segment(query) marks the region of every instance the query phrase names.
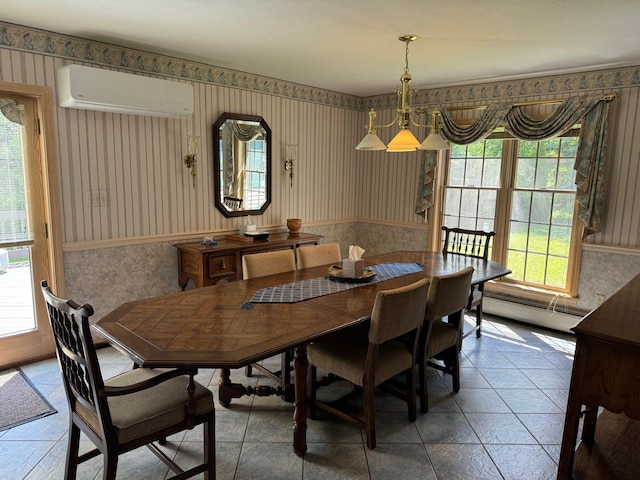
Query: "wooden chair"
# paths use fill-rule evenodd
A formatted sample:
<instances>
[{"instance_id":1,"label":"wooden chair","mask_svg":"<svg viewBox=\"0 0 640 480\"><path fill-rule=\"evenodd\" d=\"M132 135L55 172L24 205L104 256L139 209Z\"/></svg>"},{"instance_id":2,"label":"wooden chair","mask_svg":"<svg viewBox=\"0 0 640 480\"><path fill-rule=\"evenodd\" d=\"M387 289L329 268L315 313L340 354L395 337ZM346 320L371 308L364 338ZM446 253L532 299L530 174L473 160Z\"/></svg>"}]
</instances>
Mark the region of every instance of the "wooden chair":
<instances>
[{"instance_id":1,"label":"wooden chair","mask_svg":"<svg viewBox=\"0 0 640 480\"><path fill-rule=\"evenodd\" d=\"M297 267L299 269L308 268L321 265L337 263L342 261L339 243L329 243L325 244L305 246L298 247L296 251Z\"/></svg>"},{"instance_id":2,"label":"wooden chair","mask_svg":"<svg viewBox=\"0 0 640 480\"><path fill-rule=\"evenodd\" d=\"M456 228L443 227L442 228L444 234L443 247L442 251L444 255L452 254L457 255L461 255L488 260L490 242L491 238L495 236L495 231L488 232L481 230L471 230ZM478 338L482 335L482 306L483 300L484 284L476 285L471 288L466 309L470 311L475 308L476 312L476 325L471 329L463 333L461 338L465 338L475 331Z\"/></svg>"},{"instance_id":3,"label":"wooden chair","mask_svg":"<svg viewBox=\"0 0 640 480\"><path fill-rule=\"evenodd\" d=\"M45 280L41 286L55 340L56 352L68 402L70 416L65 476L67 480L75 479L78 465L102 453L103 457L103 479L115 479L119 455L145 445L176 474L174 478L187 479L204 472L204 479L215 479L215 444L214 405L212 391L194 381L195 370L179 370L138 368L106 380L102 376L90 330L89 318L94 312L90 304L79 305L72 301L59 298L52 293ZM200 424L204 426L204 463L184 471L152 442L165 443L168 436ZM96 448L79 456L79 444L81 431L93 442Z\"/></svg>"},{"instance_id":4,"label":"wooden chair","mask_svg":"<svg viewBox=\"0 0 640 480\"><path fill-rule=\"evenodd\" d=\"M418 357L419 375L419 386L421 402L421 411L426 413L428 409L427 365L452 375L453 390L457 393L460 389L459 347L464 311L467 304L472 275L474 271L473 267L468 267L460 271L452 274L433 277L428 290L424 322L420 336ZM443 364L432 362L432 358L442 360ZM447 317L447 321L442 321L443 317Z\"/></svg>"},{"instance_id":5,"label":"wooden chair","mask_svg":"<svg viewBox=\"0 0 640 480\"><path fill-rule=\"evenodd\" d=\"M223 202L226 207L228 207L229 210L234 211L241 210L243 199L229 196L224 196L223 198Z\"/></svg>"},{"instance_id":6,"label":"wooden chair","mask_svg":"<svg viewBox=\"0 0 640 480\"><path fill-rule=\"evenodd\" d=\"M409 420L414 421L416 417L416 386L415 369L417 345L420 330L423 323L429 280L425 278L410 285L377 293L372 311L368 337L358 336L346 337L339 341L327 343L313 343L308 346L309 371L307 388L310 418L315 418L315 406L366 430L368 449L375 449L376 443L374 408L374 388L389 379L404 372L406 376L406 396ZM364 397L364 420L338 409L336 404L345 398L329 404L316 399L317 381L317 368L330 372L350 382L361 389ZM395 340L403 335L413 338L413 342L409 344Z\"/></svg>"},{"instance_id":7,"label":"wooden chair","mask_svg":"<svg viewBox=\"0 0 640 480\"><path fill-rule=\"evenodd\" d=\"M291 271L296 269L294 249L286 249L254 254L245 255L242 257L243 279L249 279L269 275ZM281 361L280 370L273 371L260 364L255 363L245 367L245 376L252 376L252 368L255 368L280 384L284 393L283 394L284 399L289 402L294 402L294 391L291 387L291 374L293 355L291 350L281 353Z\"/></svg>"}]
</instances>

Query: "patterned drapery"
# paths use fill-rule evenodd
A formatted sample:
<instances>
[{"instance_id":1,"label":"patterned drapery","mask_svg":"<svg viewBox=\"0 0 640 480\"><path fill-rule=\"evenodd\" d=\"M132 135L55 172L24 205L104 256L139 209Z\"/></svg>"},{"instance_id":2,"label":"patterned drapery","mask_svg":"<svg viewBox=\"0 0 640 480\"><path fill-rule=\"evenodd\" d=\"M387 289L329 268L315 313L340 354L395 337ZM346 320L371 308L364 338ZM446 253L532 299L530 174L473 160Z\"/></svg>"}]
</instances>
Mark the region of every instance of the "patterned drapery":
<instances>
[{"instance_id":1,"label":"patterned drapery","mask_svg":"<svg viewBox=\"0 0 640 480\"><path fill-rule=\"evenodd\" d=\"M244 189L245 161L247 152L246 147L246 143L256 139L264 132L260 125L242 123L235 121L226 121L222 132L223 154L223 166L224 170L223 175L223 194L239 198L243 198L244 194Z\"/></svg>"},{"instance_id":2,"label":"patterned drapery","mask_svg":"<svg viewBox=\"0 0 640 480\"><path fill-rule=\"evenodd\" d=\"M604 97L600 94L570 97L550 115L542 120L535 120L525 113L522 106L500 103L488 106L477 121L468 126L459 126L445 109L441 109L441 132L444 138L456 144L464 145L473 143L485 138L499 125L503 125L506 131L518 139L537 141L548 139L563 134L577 123L582 123L575 165L577 191L578 215L584 223L583 238L601 230L601 217L603 212L607 125L609 103L615 96ZM416 203L416 213L424 216L433 203L433 190L434 172L437 162L437 151L424 151L422 159L420 181Z\"/></svg>"},{"instance_id":3,"label":"patterned drapery","mask_svg":"<svg viewBox=\"0 0 640 480\"><path fill-rule=\"evenodd\" d=\"M21 125L24 125L24 118L25 112L24 105L17 103L16 101L9 98L0 98L0 113L11 122Z\"/></svg>"}]
</instances>

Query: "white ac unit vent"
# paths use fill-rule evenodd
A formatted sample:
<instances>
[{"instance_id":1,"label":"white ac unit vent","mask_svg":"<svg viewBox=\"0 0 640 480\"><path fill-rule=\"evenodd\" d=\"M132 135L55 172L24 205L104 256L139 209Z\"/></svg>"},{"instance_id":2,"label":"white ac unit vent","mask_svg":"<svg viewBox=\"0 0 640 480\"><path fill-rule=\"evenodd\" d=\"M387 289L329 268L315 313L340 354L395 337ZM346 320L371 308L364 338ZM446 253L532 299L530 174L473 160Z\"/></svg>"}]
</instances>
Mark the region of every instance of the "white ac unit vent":
<instances>
[{"instance_id":1,"label":"white ac unit vent","mask_svg":"<svg viewBox=\"0 0 640 480\"><path fill-rule=\"evenodd\" d=\"M193 86L189 84L78 65L69 65L57 69L58 102L61 107L93 110L136 115L168 117L186 117L194 112L194 101Z\"/></svg>"}]
</instances>

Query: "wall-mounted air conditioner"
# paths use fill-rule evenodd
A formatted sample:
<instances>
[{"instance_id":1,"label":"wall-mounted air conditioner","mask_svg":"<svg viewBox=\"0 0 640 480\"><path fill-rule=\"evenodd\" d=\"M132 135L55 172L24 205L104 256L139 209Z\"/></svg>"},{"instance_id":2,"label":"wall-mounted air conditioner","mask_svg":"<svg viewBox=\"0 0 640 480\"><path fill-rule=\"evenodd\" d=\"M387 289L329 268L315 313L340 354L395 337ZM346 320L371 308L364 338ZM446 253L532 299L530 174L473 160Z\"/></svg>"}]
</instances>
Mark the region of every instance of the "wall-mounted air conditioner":
<instances>
[{"instance_id":1,"label":"wall-mounted air conditioner","mask_svg":"<svg viewBox=\"0 0 640 480\"><path fill-rule=\"evenodd\" d=\"M69 65L57 69L58 102L61 107L84 109L136 115L167 117L185 117L191 115L194 109L193 85L189 84L78 65Z\"/></svg>"}]
</instances>

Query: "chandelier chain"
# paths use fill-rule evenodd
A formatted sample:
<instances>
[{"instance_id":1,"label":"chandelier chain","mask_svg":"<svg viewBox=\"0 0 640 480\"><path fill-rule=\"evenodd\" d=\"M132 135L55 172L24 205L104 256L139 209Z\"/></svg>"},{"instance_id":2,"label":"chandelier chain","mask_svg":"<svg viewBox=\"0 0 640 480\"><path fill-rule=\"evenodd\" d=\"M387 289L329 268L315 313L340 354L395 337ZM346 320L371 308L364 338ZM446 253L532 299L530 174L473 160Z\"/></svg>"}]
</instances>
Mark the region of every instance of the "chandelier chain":
<instances>
[{"instance_id":1,"label":"chandelier chain","mask_svg":"<svg viewBox=\"0 0 640 480\"><path fill-rule=\"evenodd\" d=\"M409 50L409 46L410 40L405 40L406 47L405 52L405 64L404 73L408 73L409 71L408 58Z\"/></svg>"}]
</instances>

